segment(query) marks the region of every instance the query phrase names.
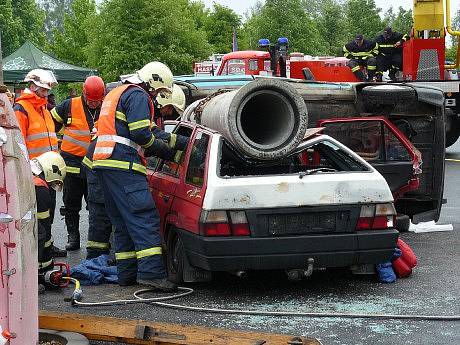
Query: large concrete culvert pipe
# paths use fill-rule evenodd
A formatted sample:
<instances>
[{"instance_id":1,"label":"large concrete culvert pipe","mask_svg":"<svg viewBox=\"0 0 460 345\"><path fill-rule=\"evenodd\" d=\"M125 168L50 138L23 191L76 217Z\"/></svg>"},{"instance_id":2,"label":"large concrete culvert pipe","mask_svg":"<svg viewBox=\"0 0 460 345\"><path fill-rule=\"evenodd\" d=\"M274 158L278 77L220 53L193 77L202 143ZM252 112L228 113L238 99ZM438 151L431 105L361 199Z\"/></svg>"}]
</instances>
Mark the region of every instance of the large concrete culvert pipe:
<instances>
[{"instance_id":1,"label":"large concrete culvert pipe","mask_svg":"<svg viewBox=\"0 0 460 345\"><path fill-rule=\"evenodd\" d=\"M250 83L237 90L226 92L219 92L204 99L195 102L188 107L182 116L183 120L195 122L219 132L241 152L250 157L266 160L278 159L288 154L297 147L304 136L307 128L308 120L307 108L300 94L288 83L274 79L262 79Z\"/></svg>"}]
</instances>

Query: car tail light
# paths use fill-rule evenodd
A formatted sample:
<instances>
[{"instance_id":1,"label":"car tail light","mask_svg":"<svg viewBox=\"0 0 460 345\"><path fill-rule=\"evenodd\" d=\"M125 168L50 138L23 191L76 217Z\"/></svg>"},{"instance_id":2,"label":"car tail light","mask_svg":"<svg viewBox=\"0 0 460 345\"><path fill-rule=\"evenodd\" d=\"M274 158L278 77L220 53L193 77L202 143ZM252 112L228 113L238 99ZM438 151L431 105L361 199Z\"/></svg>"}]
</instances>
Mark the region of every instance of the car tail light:
<instances>
[{"instance_id":1,"label":"car tail light","mask_svg":"<svg viewBox=\"0 0 460 345\"><path fill-rule=\"evenodd\" d=\"M394 227L394 220L396 213L393 203L384 203L386 204L363 205L361 209L360 216L357 221L356 230L369 230L386 229Z\"/></svg>"},{"instance_id":2,"label":"car tail light","mask_svg":"<svg viewBox=\"0 0 460 345\"><path fill-rule=\"evenodd\" d=\"M203 211L201 215L200 224L201 234L205 236L250 236L250 228L244 211Z\"/></svg>"}]
</instances>

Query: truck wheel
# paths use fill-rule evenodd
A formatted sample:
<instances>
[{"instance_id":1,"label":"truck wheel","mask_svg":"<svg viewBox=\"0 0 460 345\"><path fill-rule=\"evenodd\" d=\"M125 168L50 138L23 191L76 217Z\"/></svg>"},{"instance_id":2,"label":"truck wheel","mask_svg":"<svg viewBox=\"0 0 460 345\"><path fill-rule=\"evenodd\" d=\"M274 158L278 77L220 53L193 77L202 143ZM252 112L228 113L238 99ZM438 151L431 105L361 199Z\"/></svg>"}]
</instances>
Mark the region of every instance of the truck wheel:
<instances>
[{"instance_id":1,"label":"truck wheel","mask_svg":"<svg viewBox=\"0 0 460 345\"><path fill-rule=\"evenodd\" d=\"M457 141L460 136L460 118L455 115L452 110L448 109L446 109L446 142L445 146L446 148L451 146Z\"/></svg>"},{"instance_id":2,"label":"truck wheel","mask_svg":"<svg viewBox=\"0 0 460 345\"><path fill-rule=\"evenodd\" d=\"M410 223L410 217L406 215L402 214L397 214L395 224L396 229L400 232L407 232L409 231Z\"/></svg>"},{"instance_id":3,"label":"truck wheel","mask_svg":"<svg viewBox=\"0 0 460 345\"><path fill-rule=\"evenodd\" d=\"M416 91L412 88L408 86L388 84L387 85L367 86L363 88L361 92L364 102L368 102L374 104L394 104L395 102L408 101L413 101L417 99Z\"/></svg>"},{"instance_id":4,"label":"truck wheel","mask_svg":"<svg viewBox=\"0 0 460 345\"><path fill-rule=\"evenodd\" d=\"M167 267L169 279L173 282L178 284L183 282L184 262L184 249L182 241L176 232L172 231L168 237L167 246Z\"/></svg>"}]
</instances>

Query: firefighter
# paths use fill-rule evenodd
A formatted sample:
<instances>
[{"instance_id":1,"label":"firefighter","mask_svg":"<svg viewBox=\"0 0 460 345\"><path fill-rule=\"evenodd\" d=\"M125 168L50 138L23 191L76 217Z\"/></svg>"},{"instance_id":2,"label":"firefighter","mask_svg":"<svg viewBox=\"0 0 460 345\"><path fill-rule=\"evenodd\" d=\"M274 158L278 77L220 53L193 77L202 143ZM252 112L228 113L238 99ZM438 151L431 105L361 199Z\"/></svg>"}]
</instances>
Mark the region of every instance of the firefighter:
<instances>
[{"instance_id":1,"label":"firefighter","mask_svg":"<svg viewBox=\"0 0 460 345\"><path fill-rule=\"evenodd\" d=\"M108 255L110 252L110 237L113 229L105 209L105 204L103 192L96 173L92 168L92 163L91 159L95 145L95 141L92 141L88 150L88 154L84 157L83 162L87 169L86 172L88 188L89 226L88 231L87 254L86 258L91 259L103 255ZM184 112L186 101L185 94L179 86L173 84L173 91L171 95L158 95L155 101L156 107L155 118L156 125L162 128L162 120L176 119ZM170 134L163 132L167 140ZM157 138L162 138L160 137L157 132Z\"/></svg>"},{"instance_id":2,"label":"firefighter","mask_svg":"<svg viewBox=\"0 0 460 345\"><path fill-rule=\"evenodd\" d=\"M349 59L347 64L358 80L363 81L373 81L376 69L376 56L378 52L377 48L377 44L375 42L364 39L363 35L358 34L353 41L349 42L348 44L344 45L343 50L344 56ZM366 68L367 72L367 78L362 69L362 68Z\"/></svg>"},{"instance_id":3,"label":"firefighter","mask_svg":"<svg viewBox=\"0 0 460 345\"><path fill-rule=\"evenodd\" d=\"M90 76L85 80L81 97L77 97L66 99L52 110L51 113L56 123L57 131L63 127L63 137L61 145L61 153L67 165L67 176L64 182L62 215L64 216L68 234L68 241L66 245L66 250L76 250L80 248L79 215L82 205L82 198L87 199L87 186L85 173L82 169L82 160L86 153L91 140L91 133L95 132L95 123L99 115L100 109L105 93L105 86L102 78L95 76Z\"/></svg>"},{"instance_id":4,"label":"firefighter","mask_svg":"<svg viewBox=\"0 0 460 345\"><path fill-rule=\"evenodd\" d=\"M383 33L376 38L376 42L378 46L376 81L382 81L383 73L387 70L389 70L389 76L392 81L396 81L396 73L402 69L403 60L402 55L402 46L403 42L407 41L409 37L400 33L393 31L391 27L388 27L384 29Z\"/></svg>"},{"instance_id":5,"label":"firefighter","mask_svg":"<svg viewBox=\"0 0 460 345\"><path fill-rule=\"evenodd\" d=\"M58 142L52 117L46 107L48 94L52 87L57 86L57 81L54 75L51 71L40 69L35 69L28 72L23 82L28 82L28 87L24 90L16 100L14 108L17 119L29 154L29 158L33 159L44 153L51 151L58 152ZM50 192L51 197L50 218L51 223L53 223L56 200L56 194L53 188ZM68 254L64 251L52 245L52 257L64 257Z\"/></svg>"},{"instance_id":6,"label":"firefighter","mask_svg":"<svg viewBox=\"0 0 460 345\"><path fill-rule=\"evenodd\" d=\"M179 159L179 152L186 147L188 139L177 135L165 133L154 124L154 105L152 101L159 93L171 93L173 85L173 76L168 67L160 62L151 62L144 66L123 85L115 88L104 99L98 125L98 135L92 159L92 167L97 173L103 189L106 209L115 228L114 240L119 286L131 285L137 282L164 291L171 291L176 288L175 284L169 281L162 259L162 251L159 227L159 215L148 187L146 175L145 157L156 156L172 161ZM157 139L161 136L165 140Z\"/></svg>"},{"instance_id":7,"label":"firefighter","mask_svg":"<svg viewBox=\"0 0 460 345\"><path fill-rule=\"evenodd\" d=\"M66 166L62 157L56 152L51 151L42 154L30 161L31 168L33 175L37 204L38 234L38 274L43 275L54 267L52 249L53 243L51 233L51 217L50 212L52 204L51 195L51 190L61 191L66 173ZM42 284L39 284L39 292L43 292L45 288Z\"/></svg>"}]
</instances>

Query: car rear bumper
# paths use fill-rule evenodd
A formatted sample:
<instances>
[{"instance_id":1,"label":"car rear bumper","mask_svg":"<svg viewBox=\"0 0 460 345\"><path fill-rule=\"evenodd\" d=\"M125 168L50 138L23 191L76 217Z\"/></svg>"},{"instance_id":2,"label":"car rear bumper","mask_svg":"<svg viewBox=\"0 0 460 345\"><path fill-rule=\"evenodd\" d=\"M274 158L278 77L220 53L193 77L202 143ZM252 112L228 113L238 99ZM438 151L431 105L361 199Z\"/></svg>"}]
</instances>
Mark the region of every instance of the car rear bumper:
<instances>
[{"instance_id":1,"label":"car rear bumper","mask_svg":"<svg viewBox=\"0 0 460 345\"><path fill-rule=\"evenodd\" d=\"M314 267L345 267L358 264L368 264L385 262L391 259L400 232L394 229L385 230L363 231L355 233L318 235L255 238L247 237L204 237L179 229L179 234L183 242L187 258L191 265L212 271L255 270L284 269L291 268L302 268L307 267L307 259L314 258Z\"/></svg>"}]
</instances>

